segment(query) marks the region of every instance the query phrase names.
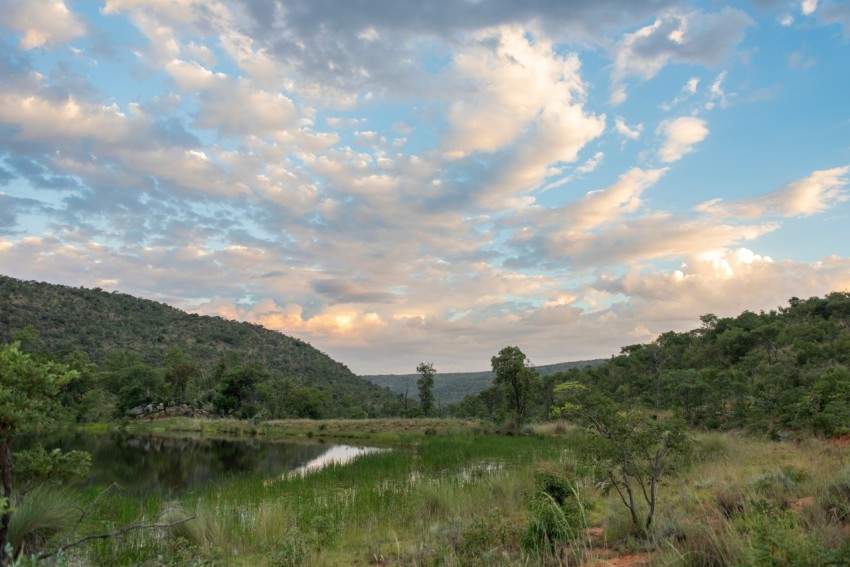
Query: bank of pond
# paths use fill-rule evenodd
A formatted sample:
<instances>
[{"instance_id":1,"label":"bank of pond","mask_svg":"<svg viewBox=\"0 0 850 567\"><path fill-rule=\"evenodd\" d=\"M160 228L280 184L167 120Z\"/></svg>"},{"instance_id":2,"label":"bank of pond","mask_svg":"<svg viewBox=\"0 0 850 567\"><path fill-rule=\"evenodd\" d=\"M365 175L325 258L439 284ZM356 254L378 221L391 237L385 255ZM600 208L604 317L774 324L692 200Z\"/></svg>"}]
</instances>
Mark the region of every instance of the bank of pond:
<instances>
[{"instance_id":1,"label":"bank of pond","mask_svg":"<svg viewBox=\"0 0 850 567\"><path fill-rule=\"evenodd\" d=\"M850 563L850 450L841 441L812 438L780 442L726 433L694 434L694 449L673 463L660 488L657 516L647 537L635 537L620 496L600 481L595 469L591 440L585 433L549 423L519 435L495 435L472 425L448 421L388 439L387 430L405 431L403 422L382 425L368 438L368 425L344 438L322 437L325 432L342 428L335 422L292 425L295 437L264 435L247 423L230 437L180 427L155 424L146 431L76 431L40 438L47 448L86 450L93 461L88 476L66 489L41 488L27 496L31 514L39 514L38 499L72 510L52 528L32 533L27 544L33 554L44 553L90 534L110 533L124 526L156 525L169 527L130 530L116 537L93 539L42 561L69 564L116 565L577 565L629 560L635 565L838 565Z\"/></svg>"}]
</instances>

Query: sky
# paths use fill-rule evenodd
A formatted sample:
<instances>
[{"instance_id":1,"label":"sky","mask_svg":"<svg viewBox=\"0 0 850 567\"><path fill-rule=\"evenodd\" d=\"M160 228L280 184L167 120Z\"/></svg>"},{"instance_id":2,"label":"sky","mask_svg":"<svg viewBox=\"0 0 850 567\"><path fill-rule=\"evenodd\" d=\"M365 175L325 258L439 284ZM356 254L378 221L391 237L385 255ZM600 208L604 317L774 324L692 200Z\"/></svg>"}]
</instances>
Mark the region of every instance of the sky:
<instances>
[{"instance_id":1,"label":"sky","mask_svg":"<svg viewBox=\"0 0 850 567\"><path fill-rule=\"evenodd\" d=\"M484 370L503 346L519 346L536 365L609 356L625 345L649 342L662 332L697 328L704 313L726 316L786 306L788 299L850 290L850 0L766 0L732 3L667 0L417 0L0 0L0 273L17 278L118 291L159 301L188 311L249 321L304 340L360 373L412 373L419 362L432 361L438 372Z\"/></svg>"}]
</instances>

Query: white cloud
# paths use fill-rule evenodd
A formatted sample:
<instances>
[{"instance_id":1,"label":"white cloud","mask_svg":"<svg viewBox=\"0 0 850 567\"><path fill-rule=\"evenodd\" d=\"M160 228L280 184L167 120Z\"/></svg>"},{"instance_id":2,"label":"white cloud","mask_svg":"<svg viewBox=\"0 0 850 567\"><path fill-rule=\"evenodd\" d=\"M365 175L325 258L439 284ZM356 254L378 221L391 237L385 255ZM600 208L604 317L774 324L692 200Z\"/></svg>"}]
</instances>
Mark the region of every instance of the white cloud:
<instances>
[{"instance_id":1,"label":"white cloud","mask_svg":"<svg viewBox=\"0 0 850 567\"><path fill-rule=\"evenodd\" d=\"M615 118L615 131L621 136L633 140L637 140L641 135L643 128L643 124L639 123L633 127L628 126L625 122L623 118L619 116Z\"/></svg>"},{"instance_id":2,"label":"white cloud","mask_svg":"<svg viewBox=\"0 0 850 567\"><path fill-rule=\"evenodd\" d=\"M847 188L850 181L847 177L850 167L846 166L827 170L816 171L806 178L790 183L775 191L753 198L724 203L718 199L706 202L698 206L696 210L718 217L756 218L770 216L790 217L807 216L828 210L836 204L849 200Z\"/></svg>"},{"instance_id":3,"label":"white cloud","mask_svg":"<svg viewBox=\"0 0 850 567\"><path fill-rule=\"evenodd\" d=\"M632 33L625 34L617 46L614 58L614 68L612 74L612 104L618 104L624 101L626 96L624 82L630 77L637 77L646 81L657 75L662 68L671 63L682 63L716 65L725 60L742 40L748 27L754 24L753 20L741 10L727 7L716 13L705 13L700 11L684 12L669 12L659 17L652 23Z\"/></svg>"},{"instance_id":4,"label":"white cloud","mask_svg":"<svg viewBox=\"0 0 850 567\"><path fill-rule=\"evenodd\" d=\"M186 91L190 91L208 88L213 82L215 75L208 69L194 61L189 62L175 59L165 65L165 69L179 89Z\"/></svg>"},{"instance_id":5,"label":"white cloud","mask_svg":"<svg viewBox=\"0 0 850 567\"><path fill-rule=\"evenodd\" d=\"M693 146L706 138L709 132L706 121L699 118L690 117L682 117L672 120L663 121L659 126L657 132L665 138L659 152L659 157L663 163L668 163L678 161L686 154L693 151Z\"/></svg>"},{"instance_id":6,"label":"white cloud","mask_svg":"<svg viewBox=\"0 0 850 567\"><path fill-rule=\"evenodd\" d=\"M291 99L279 92L273 92L260 89L251 81L247 79L234 80L216 75L216 80L199 96L199 110L195 125L200 128L217 128L224 136L235 136L244 135L263 136L297 127L300 116Z\"/></svg>"},{"instance_id":7,"label":"white cloud","mask_svg":"<svg viewBox=\"0 0 850 567\"><path fill-rule=\"evenodd\" d=\"M801 5L801 13L806 16L809 16L815 13L818 7L818 0L802 0Z\"/></svg>"},{"instance_id":8,"label":"white cloud","mask_svg":"<svg viewBox=\"0 0 850 567\"><path fill-rule=\"evenodd\" d=\"M723 83L727 75L727 71L722 71L713 81L709 90L709 98L705 105L706 110L712 110L718 103L721 108L725 108L729 105L726 93L723 87Z\"/></svg>"},{"instance_id":9,"label":"white cloud","mask_svg":"<svg viewBox=\"0 0 850 567\"><path fill-rule=\"evenodd\" d=\"M28 50L50 44L59 44L72 40L85 34L85 26L82 20L66 6L64 0L0 0L0 11L3 15L0 21L0 26L8 28L22 34L20 44L23 49Z\"/></svg>"},{"instance_id":10,"label":"white cloud","mask_svg":"<svg viewBox=\"0 0 850 567\"><path fill-rule=\"evenodd\" d=\"M520 29L501 28L481 32L475 36L475 43L456 55L450 71L455 81L458 101L450 106L448 118L452 131L443 144L444 156L450 160L459 160L477 153L506 152L491 183L482 189L477 198L480 204L489 207L521 206L528 201L521 195L543 183L550 164L577 161L580 149L604 132L605 117L587 113L584 108L585 88L580 76L580 63L576 55L559 55L545 36L532 39Z\"/></svg>"}]
</instances>

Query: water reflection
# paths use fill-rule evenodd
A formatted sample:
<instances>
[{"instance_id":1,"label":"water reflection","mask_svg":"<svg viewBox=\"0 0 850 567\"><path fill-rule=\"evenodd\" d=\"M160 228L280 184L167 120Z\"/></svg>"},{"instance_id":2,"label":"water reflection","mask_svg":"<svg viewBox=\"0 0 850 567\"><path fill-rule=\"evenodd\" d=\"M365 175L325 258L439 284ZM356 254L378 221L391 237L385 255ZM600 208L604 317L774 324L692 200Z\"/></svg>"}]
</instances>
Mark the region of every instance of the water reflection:
<instances>
[{"instance_id":1,"label":"water reflection","mask_svg":"<svg viewBox=\"0 0 850 567\"><path fill-rule=\"evenodd\" d=\"M344 445L337 445L327 449L326 452L284 475L289 478L300 476L302 477L308 474L330 466L335 466L348 464L356 458L362 455L370 454L384 451L385 449L370 447L356 447Z\"/></svg>"},{"instance_id":2,"label":"water reflection","mask_svg":"<svg viewBox=\"0 0 850 567\"><path fill-rule=\"evenodd\" d=\"M134 493L156 492L171 495L182 494L195 488L210 484L236 474L255 474L259 477L280 477L290 474L305 474L331 464L344 464L359 455L374 452L380 449L316 443L290 443L261 441L256 439L213 439L201 437L163 437L152 435L130 435L125 433L101 434L74 432L38 439L47 449L82 450L91 453L92 465L86 483L104 485L116 482L125 490ZM31 445L35 440L23 438L16 441L17 448Z\"/></svg>"}]
</instances>

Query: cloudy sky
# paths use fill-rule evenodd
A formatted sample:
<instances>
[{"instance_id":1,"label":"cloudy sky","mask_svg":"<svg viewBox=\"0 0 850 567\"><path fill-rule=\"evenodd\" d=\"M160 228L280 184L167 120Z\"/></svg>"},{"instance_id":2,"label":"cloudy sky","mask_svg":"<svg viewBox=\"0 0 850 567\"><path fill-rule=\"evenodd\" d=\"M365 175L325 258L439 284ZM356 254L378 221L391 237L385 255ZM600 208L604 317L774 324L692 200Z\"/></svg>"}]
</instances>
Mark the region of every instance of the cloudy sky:
<instances>
[{"instance_id":1,"label":"cloudy sky","mask_svg":"<svg viewBox=\"0 0 850 567\"><path fill-rule=\"evenodd\" d=\"M665 0L419 0L0 0L0 272L17 278L117 290L196 312L255 322L308 341L360 373L413 372L419 361L433 361L438 371L481 370L501 347L518 344L535 364L609 356L628 344L651 341L660 332L698 327L700 314L728 315L783 306L788 299L850 289L850 0L756 0L735 4Z\"/></svg>"}]
</instances>

